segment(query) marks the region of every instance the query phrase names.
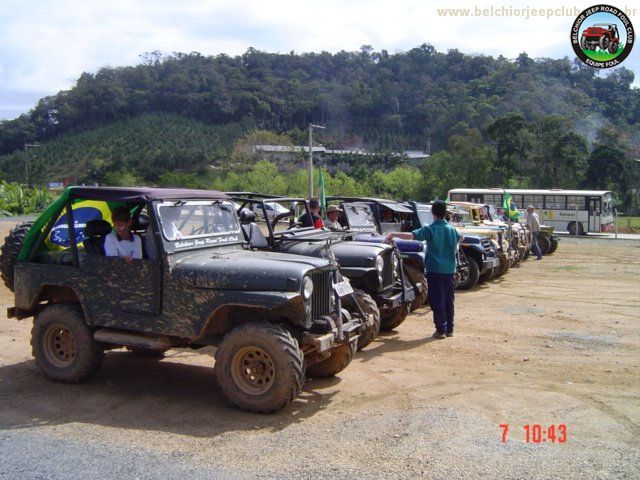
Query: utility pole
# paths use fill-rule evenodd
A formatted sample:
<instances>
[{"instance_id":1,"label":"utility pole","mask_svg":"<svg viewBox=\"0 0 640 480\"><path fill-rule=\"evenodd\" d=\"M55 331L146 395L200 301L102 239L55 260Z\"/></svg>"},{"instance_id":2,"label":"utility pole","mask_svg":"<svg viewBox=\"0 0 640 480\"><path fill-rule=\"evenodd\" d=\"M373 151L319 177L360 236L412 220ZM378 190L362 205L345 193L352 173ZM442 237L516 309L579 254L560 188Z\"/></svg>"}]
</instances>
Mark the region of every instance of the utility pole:
<instances>
[{"instance_id":1,"label":"utility pole","mask_svg":"<svg viewBox=\"0 0 640 480\"><path fill-rule=\"evenodd\" d=\"M309 143L308 147L309 149L308 153L309 185L309 198L313 198L313 154L312 149L313 145L312 136L313 128L325 129L327 127L323 126L317 125L310 123L308 129L308 133Z\"/></svg>"},{"instance_id":2,"label":"utility pole","mask_svg":"<svg viewBox=\"0 0 640 480\"><path fill-rule=\"evenodd\" d=\"M29 186L29 159L27 154L27 150L30 148L35 148L40 146L41 145L37 143L33 143L31 144L25 144L24 147L25 169L25 182L27 189Z\"/></svg>"}]
</instances>

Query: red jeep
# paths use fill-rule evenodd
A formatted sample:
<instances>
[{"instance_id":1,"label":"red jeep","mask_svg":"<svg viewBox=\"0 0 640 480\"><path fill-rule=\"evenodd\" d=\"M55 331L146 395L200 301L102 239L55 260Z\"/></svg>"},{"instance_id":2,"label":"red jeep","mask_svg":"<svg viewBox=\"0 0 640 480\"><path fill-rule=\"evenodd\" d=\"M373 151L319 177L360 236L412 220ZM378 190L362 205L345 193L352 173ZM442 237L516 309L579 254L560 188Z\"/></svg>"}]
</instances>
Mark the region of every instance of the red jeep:
<instances>
[{"instance_id":1,"label":"red jeep","mask_svg":"<svg viewBox=\"0 0 640 480\"><path fill-rule=\"evenodd\" d=\"M607 51L611 54L615 54L618 50L620 41L617 26L614 24L594 24L583 31L580 43L581 48L584 50L591 50L595 51L598 46L603 51Z\"/></svg>"}]
</instances>

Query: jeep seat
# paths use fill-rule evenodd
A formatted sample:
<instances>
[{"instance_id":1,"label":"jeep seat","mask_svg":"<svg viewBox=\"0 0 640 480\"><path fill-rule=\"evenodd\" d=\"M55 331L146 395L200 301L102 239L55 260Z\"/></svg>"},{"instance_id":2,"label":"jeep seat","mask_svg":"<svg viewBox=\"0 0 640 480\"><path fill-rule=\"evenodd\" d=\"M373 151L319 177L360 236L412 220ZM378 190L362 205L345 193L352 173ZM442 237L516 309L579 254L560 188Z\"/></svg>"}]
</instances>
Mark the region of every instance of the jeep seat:
<instances>
[{"instance_id":1,"label":"jeep seat","mask_svg":"<svg viewBox=\"0 0 640 480\"><path fill-rule=\"evenodd\" d=\"M247 208L243 208L240 213L240 221L244 234L245 238L251 247L259 249L269 249L269 244L264 235L255 222L255 213Z\"/></svg>"},{"instance_id":2,"label":"jeep seat","mask_svg":"<svg viewBox=\"0 0 640 480\"><path fill-rule=\"evenodd\" d=\"M158 260L159 256L152 229L149 228L150 224L150 219L148 215L140 213L132 217L132 224L131 228L133 232L140 235L143 249L143 258L154 260Z\"/></svg>"},{"instance_id":3,"label":"jeep seat","mask_svg":"<svg viewBox=\"0 0 640 480\"><path fill-rule=\"evenodd\" d=\"M95 220L91 220L87 222L84 229L85 239L83 243L87 254L94 255L105 255L104 246L105 238L112 230L112 226L108 221L101 219L97 219Z\"/></svg>"},{"instance_id":4,"label":"jeep seat","mask_svg":"<svg viewBox=\"0 0 640 480\"><path fill-rule=\"evenodd\" d=\"M149 226L150 222L150 218L145 214L140 214L135 215L132 219L132 224L131 229L136 233L142 233L146 232Z\"/></svg>"}]
</instances>

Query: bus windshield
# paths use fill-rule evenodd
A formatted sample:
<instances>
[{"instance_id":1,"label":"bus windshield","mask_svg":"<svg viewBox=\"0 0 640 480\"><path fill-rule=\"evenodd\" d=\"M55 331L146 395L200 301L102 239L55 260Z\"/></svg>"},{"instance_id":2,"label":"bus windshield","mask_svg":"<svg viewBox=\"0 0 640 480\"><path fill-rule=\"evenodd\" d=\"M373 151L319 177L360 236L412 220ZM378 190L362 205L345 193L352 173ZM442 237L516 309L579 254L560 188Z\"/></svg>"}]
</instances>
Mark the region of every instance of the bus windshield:
<instances>
[{"instance_id":1,"label":"bus windshield","mask_svg":"<svg viewBox=\"0 0 640 480\"><path fill-rule=\"evenodd\" d=\"M608 216L612 215L612 198L611 194L607 194L603 196L602 201L602 215L604 216Z\"/></svg>"}]
</instances>

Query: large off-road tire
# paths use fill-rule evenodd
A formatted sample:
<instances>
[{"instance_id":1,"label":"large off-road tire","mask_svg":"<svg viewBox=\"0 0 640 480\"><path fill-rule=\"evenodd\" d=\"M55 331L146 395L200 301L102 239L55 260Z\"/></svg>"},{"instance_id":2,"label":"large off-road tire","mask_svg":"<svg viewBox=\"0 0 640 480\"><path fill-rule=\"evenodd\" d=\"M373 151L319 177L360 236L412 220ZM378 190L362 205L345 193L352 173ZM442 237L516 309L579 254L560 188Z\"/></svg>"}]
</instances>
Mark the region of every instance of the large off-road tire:
<instances>
[{"instance_id":1,"label":"large off-road tire","mask_svg":"<svg viewBox=\"0 0 640 480\"><path fill-rule=\"evenodd\" d=\"M478 279L478 283L484 283L491 280L495 278L496 272L493 268L482 274L480 275Z\"/></svg>"},{"instance_id":2,"label":"large off-road tire","mask_svg":"<svg viewBox=\"0 0 640 480\"><path fill-rule=\"evenodd\" d=\"M413 311L422 307L427 303L428 295L428 286L425 274L419 269L410 265L404 265L404 271L409 280L412 285L420 285L421 291L412 302L410 306L410 311Z\"/></svg>"},{"instance_id":3,"label":"large off-road tire","mask_svg":"<svg viewBox=\"0 0 640 480\"><path fill-rule=\"evenodd\" d=\"M559 241L556 239L551 239L551 244L550 249L548 253L548 255L553 254L557 249L559 245Z\"/></svg>"},{"instance_id":4,"label":"large off-road tire","mask_svg":"<svg viewBox=\"0 0 640 480\"><path fill-rule=\"evenodd\" d=\"M318 378L327 378L332 377L346 368L351 363L357 347L355 342L350 342L341 344L334 348L328 358L306 368L306 376Z\"/></svg>"},{"instance_id":5,"label":"large off-road tire","mask_svg":"<svg viewBox=\"0 0 640 480\"><path fill-rule=\"evenodd\" d=\"M610 43L609 39L605 36L600 37L598 44L601 50L604 51L608 48Z\"/></svg>"},{"instance_id":6,"label":"large off-road tire","mask_svg":"<svg viewBox=\"0 0 640 480\"><path fill-rule=\"evenodd\" d=\"M36 363L45 376L53 380L68 383L78 383L88 378L96 372L101 365L105 353L100 343L94 340L92 330L86 323L80 305L69 303L63 303L50 305L36 315L32 331L31 344Z\"/></svg>"},{"instance_id":7,"label":"large off-road tire","mask_svg":"<svg viewBox=\"0 0 640 480\"><path fill-rule=\"evenodd\" d=\"M244 324L227 333L216 355L215 371L217 380L223 394L230 403L243 410L261 413L270 413L284 408L298 395L304 382L304 356L297 342L288 331L278 325L264 322Z\"/></svg>"},{"instance_id":8,"label":"large off-road tire","mask_svg":"<svg viewBox=\"0 0 640 480\"><path fill-rule=\"evenodd\" d=\"M409 305L401 305L390 311L389 311L382 315L381 322L381 331L388 331L396 328L403 323L407 316L409 312Z\"/></svg>"},{"instance_id":9,"label":"large off-road tire","mask_svg":"<svg viewBox=\"0 0 640 480\"><path fill-rule=\"evenodd\" d=\"M585 37L582 37L580 41L580 46L582 50L586 50L588 49L588 45Z\"/></svg>"},{"instance_id":10,"label":"large off-road tire","mask_svg":"<svg viewBox=\"0 0 640 480\"><path fill-rule=\"evenodd\" d=\"M500 261L498 269L498 273L496 274L496 278L500 277L507 273L508 272L510 267L508 261Z\"/></svg>"},{"instance_id":11,"label":"large off-road tire","mask_svg":"<svg viewBox=\"0 0 640 480\"><path fill-rule=\"evenodd\" d=\"M16 226L5 239L4 243L0 249L0 274L7 288L12 291L14 290L14 267L16 262L17 256L21 249L25 238L29 230L34 222L27 222Z\"/></svg>"},{"instance_id":12,"label":"large off-road tire","mask_svg":"<svg viewBox=\"0 0 640 480\"><path fill-rule=\"evenodd\" d=\"M551 243L549 237L545 236L538 236L538 245L543 256L548 254L551 247Z\"/></svg>"},{"instance_id":13,"label":"large off-road tire","mask_svg":"<svg viewBox=\"0 0 640 480\"><path fill-rule=\"evenodd\" d=\"M619 47L619 44L616 42L611 42L608 47L608 50L609 54L614 54L618 51Z\"/></svg>"},{"instance_id":14,"label":"large off-road tire","mask_svg":"<svg viewBox=\"0 0 640 480\"><path fill-rule=\"evenodd\" d=\"M468 290L474 287L478 283L479 277L479 267L477 262L473 258L468 256L467 258L468 262L468 275L461 275L460 281L458 283L457 288L461 290Z\"/></svg>"},{"instance_id":15,"label":"large off-road tire","mask_svg":"<svg viewBox=\"0 0 640 480\"><path fill-rule=\"evenodd\" d=\"M360 290L355 289L353 296L349 295L341 299L342 306L350 312L359 313L358 309L353 303L355 298L364 314L368 316L368 320L363 331L358 338L357 343L357 350L361 350L370 344L379 334L381 321L380 312L373 298L368 294Z\"/></svg>"}]
</instances>

